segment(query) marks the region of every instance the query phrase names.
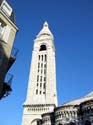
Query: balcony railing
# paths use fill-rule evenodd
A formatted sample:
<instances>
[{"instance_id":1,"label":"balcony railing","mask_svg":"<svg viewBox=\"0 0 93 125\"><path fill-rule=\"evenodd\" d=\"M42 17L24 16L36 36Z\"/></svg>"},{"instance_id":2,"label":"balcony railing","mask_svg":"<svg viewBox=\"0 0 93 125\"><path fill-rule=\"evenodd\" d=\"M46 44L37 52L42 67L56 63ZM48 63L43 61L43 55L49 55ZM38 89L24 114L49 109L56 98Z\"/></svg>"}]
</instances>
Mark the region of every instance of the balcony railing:
<instances>
[{"instance_id":1,"label":"balcony railing","mask_svg":"<svg viewBox=\"0 0 93 125\"><path fill-rule=\"evenodd\" d=\"M13 48L11 53L11 57L15 57L16 58L18 53L18 49L17 48Z\"/></svg>"},{"instance_id":2,"label":"balcony railing","mask_svg":"<svg viewBox=\"0 0 93 125\"><path fill-rule=\"evenodd\" d=\"M1 99L9 95L10 95L10 94L12 90L11 86L13 78L13 75L9 74L7 74L4 81L3 85L3 89L2 94L0 97L0 99Z\"/></svg>"},{"instance_id":3,"label":"balcony railing","mask_svg":"<svg viewBox=\"0 0 93 125\"><path fill-rule=\"evenodd\" d=\"M16 59L18 53L18 49L14 48L13 47L11 54L8 64L8 66L7 71L8 71Z\"/></svg>"},{"instance_id":4,"label":"balcony railing","mask_svg":"<svg viewBox=\"0 0 93 125\"><path fill-rule=\"evenodd\" d=\"M10 86L11 86L13 78L13 75L9 74L7 74L5 78L4 83L5 83Z\"/></svg>"}]
</instances>

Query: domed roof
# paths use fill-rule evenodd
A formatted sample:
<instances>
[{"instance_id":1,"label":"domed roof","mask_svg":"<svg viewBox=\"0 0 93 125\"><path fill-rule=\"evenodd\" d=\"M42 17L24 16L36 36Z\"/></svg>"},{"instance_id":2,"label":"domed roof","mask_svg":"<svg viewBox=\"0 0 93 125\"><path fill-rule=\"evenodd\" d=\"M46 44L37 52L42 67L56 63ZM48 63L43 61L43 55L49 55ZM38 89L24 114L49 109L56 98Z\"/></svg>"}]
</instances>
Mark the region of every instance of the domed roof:
<instances>
[{"instance_id":1,"label":"domed roof","mask_svg":"<svg viewBox=\"0 0 93 125\"><path fill-rule=\"evenodd\" d=\"M46 35L47 36L51 37L51 39L53 39L53 35L50 30L47 22L46 21L43 25L43 27L39 33L38 32L37 38L39 38Z\"/></svg>"},{"instance_id":2,"label":"domed roof","mask_svg":"<svg viewBox=\"0 0 93 125\"><path fill-rule=\"evenodd\" d=\"M79 105L81 103L92 99L93 101L93 91L87 94L87 95L82 98L71 101L64 104L63 105L63 106L72 105Z\"/></svg>"}]
</instances>

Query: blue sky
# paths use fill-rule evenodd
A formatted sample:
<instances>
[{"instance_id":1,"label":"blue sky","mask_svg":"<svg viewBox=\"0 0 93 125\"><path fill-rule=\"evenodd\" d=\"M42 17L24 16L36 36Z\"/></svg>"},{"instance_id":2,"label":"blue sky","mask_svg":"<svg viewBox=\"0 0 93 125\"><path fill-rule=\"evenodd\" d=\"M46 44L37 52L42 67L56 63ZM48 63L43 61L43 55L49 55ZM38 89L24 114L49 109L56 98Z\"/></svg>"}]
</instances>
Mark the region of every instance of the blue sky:
<instances>
[{"instance_id":1,"label":"blue sky","mask_svg":"<svg viewBox=\"0 0 93 125\"><path fill-rule=\"evenodd\" d=\"M13 90L10 96L1 100L0 103L0 124L3 125L21 125L23 108L22 105L25 100L28 83L29 72L32 53L33 45L35 37L41 29L44 22L47 21L55 39L56 57L57 86L58 98L59 105L70 100L84 96L88 93L93 90L93 0L46 0L38 0L40 1L34 0L8 0L14 9L14 10L16 17L16 23L19 28L19 31L16 36L14 46L19 49L19 53L16 61L9 72L10 73L14 75L12 87Z\"/></svg>"}]
</instances>

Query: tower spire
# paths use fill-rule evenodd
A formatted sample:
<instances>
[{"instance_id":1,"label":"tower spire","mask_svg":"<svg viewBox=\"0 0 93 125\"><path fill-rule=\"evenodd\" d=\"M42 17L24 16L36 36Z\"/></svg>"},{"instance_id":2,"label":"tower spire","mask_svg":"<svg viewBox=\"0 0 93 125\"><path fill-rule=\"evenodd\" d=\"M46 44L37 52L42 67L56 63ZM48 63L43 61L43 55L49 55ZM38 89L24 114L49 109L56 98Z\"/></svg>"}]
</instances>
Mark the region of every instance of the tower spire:
<instances>
[{"instance_id":1,"label":"tower spire","mask_svg":"<svg viewBox=\"0 0 93 125\"><path fill-rule=\"evenodd\" d=\"M38 39L42 37L42 39L44 39L46 35L46 38L53 40L54 38L53 39L53 34L51 32L49 28L49 26L46 20L43 25L43 27L39 33L38 32L37 39Z\"/></svg>"},{"instance_id":2,"label":"tower spire","mask_svg":"<svg viewBox=\"0 0 93 125\"><path fill-rule=\"evenodd\" d=\"M28 123L34 124L36 125L38 121L36 120L41 119L41 114L48 112L52 112L55 106L57 106L57 100L56 83L56 76L55 71L56 73L55 62L55 53L54 49L53 36L48 26L48 24L46 21L43 25L43 27L36 38L34 44L34 48L32 58L32 62L29 77L29 83L27 92L27 96L26 100L24 104L23 124L24 125L31 125ZM25 109L30 109L29 111ZM28 114L30 115L27 115Z\"/></svg>"},{"instance_id":3,"label":"tower spire","mask_svg":"<svg viewBox=\"0 0 93 125\"><path fill-rule=\"evenodd\" d=\"M48 27L48 24L46 20L43 25L43 27Z\"/></svg>"}]
</instances>

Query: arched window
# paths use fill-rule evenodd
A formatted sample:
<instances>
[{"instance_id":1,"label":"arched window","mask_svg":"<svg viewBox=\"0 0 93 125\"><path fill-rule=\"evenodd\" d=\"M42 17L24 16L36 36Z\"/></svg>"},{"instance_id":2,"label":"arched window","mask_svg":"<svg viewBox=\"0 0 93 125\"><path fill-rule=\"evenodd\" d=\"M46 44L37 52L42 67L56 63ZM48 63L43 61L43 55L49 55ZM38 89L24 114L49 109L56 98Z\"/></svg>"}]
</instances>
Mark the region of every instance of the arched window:
<instances>
[{"instance_id":1,"label":"arched window","mask_svg":"<svg viewBox=\"0 0 93 125\"><path fill-rule=\"evenodd\" d=\"M91 122L87 120L85 121L85 125L91 125Z\"/></svg>"},{"instance_id":2,"label":"arched window","mask_svg":"<svg viewBox=\"0 0 93 125\"><path fill-rule=\"evenodd\" d=\"M34 119L31 123L31 125L41 125L42 124L42 120L40 119Z\"/></svg>"},{"instance_id":3,"label":"arched window","mask_svg":"<svg viewBox=\"0 0 93 125\"><path fill-rule=\"evenodd\" d=\"M40 48L39 52L40 51L45 51L47 49L46 46L47 45L41 45Z\"/></svg>"},{"instance_id":4,"label":"arched window","mask_svg":"<svg viewBox=\"0 0 93 125\"><path fill-rule=\"evenodd\" d=\"M74 122L70 122L70 125L75 125L75 123Z\"/></svg>"}]
</instances>

